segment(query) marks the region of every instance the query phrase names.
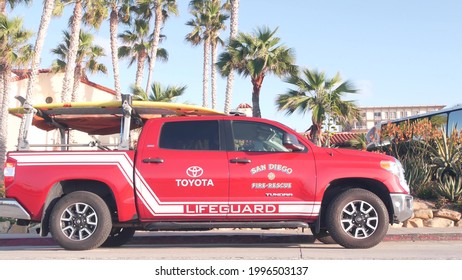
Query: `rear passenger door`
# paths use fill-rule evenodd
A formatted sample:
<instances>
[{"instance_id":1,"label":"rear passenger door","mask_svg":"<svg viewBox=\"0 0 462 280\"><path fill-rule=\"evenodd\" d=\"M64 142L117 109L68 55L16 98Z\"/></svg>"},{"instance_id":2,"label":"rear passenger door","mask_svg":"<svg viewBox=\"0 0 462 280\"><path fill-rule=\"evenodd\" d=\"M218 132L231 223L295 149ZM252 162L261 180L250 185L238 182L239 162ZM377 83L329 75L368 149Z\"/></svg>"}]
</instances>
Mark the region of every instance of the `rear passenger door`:
<instances>
[{"instance_id":1,"label":"rear passenger door","mask_svg":"<svg viewBox=\"0 0 462 280\"><path fill-rule=\"evenodd\" d=\"M226 219L228 199L229 177L227 155L223 147L219 120L183 120L172 117L172 121L165 121L160 128L159 142L146 145L137 162L137 167L145 181L144 191L140 193L140 200L144 206L143 219L168 220L207 220L213 217L222 217Z\"/></svg>"},{"instance_id":2,"label":"rear passenger door","mask_svg":"<svg viewBox=\"0 0 462 280\"><path fill-rule=\"evenodd\" d=\"M252 121L239 120L231 122L230 127L233 140L232 146L228 154L230 173L230 209L229 218L242 220L301 219L308 220L313 217L314 209L319 207L319 203L314 202L316 177L315 164L312 153L305 146L305 150L296 152L284 147L283 142L284 136L287 132L281 128L268 123Z\"/></svg>"}]
</instances>

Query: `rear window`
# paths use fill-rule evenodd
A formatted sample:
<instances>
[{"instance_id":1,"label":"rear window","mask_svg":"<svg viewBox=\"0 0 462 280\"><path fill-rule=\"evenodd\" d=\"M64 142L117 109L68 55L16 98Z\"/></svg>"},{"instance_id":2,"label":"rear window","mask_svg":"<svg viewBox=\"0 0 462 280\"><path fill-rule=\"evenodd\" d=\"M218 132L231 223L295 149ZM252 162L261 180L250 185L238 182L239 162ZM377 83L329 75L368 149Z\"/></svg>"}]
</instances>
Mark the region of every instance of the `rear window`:
<instances>
[{"instance_id":1,"label":"rear window","mask_svg":"<svg viewBox=\"0 0 462 280\"><path fill-rule=\"evenodd\" d=\"M185 150L220 150L219 139L219 126L218 121L210 120L212 121L196 121L174 122L167 122L162 126L159 147L164 149Z\"/></svg>"}]
</instances>

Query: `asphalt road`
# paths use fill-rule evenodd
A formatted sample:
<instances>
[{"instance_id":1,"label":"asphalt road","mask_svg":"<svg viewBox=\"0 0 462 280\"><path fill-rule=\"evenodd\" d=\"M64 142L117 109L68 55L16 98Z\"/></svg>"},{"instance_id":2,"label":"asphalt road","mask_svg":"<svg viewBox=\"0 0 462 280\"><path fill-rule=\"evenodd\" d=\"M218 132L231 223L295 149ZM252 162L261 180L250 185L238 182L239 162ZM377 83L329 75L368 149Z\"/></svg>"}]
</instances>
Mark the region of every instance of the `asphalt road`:
<instances>
[{"instance_id":1,"label":"asphalt road","mask_svg":"<svg viewBox=\"0 0 462 280\"><path fill-rule=\"evenodd\" d=\"M305 279L339 279L346 280L366 277L372 279L390 277L425 279L439 279L453 277L454 270L462 266L462 240L389 241L385 241L370 249L346 249L338 245L328 245L315 242L300 242L289 239L286 244L280 240L274 243L271 239L262 243L210 242L195 243L183 241L174 243L152 244L130 243L119 248L99 248L87 251L67 251L56 245L0 246L0 267L2 267L2 279L18 279L28 275L36 280L104 279L120 280L135 279L170 279L174 280L215 279ZM282 272L290 275L275 275Z\"/></svg>"},{"instance_id":2,"label":"asphalt road","mask_svg":"<svg viewBox=\"0 0 462 280\"><path fill-rule=\"evenodd\" d=\"M373 248L367 249L345 249L338 245L329 245L318 243L309 243L305 244L289 243L243 244L230 243L226 244L190 244L186 243L180 244L129 244L119 248L102 248L86 251L67 251L55 245L47 246L16 246L0 247L0 260L126 260L205 260L209 259L220 260L240 260L244 259L255 260L273 259L308 260L441 260L462 260L462 241L401 241L399 242L383 242Z\"/></svg>"}]
</instances>

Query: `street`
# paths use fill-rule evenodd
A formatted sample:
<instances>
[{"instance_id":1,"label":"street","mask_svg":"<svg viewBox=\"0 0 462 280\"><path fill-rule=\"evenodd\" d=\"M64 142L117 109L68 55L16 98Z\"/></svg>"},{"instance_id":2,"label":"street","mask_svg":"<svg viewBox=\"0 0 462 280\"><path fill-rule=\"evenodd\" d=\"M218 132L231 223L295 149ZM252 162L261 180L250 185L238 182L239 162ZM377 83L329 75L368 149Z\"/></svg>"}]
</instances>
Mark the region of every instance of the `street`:
<instances>
[{"instance_id":1,"label":"street","mask_svg":"<svg viewBox=\"0 0 462 280\"><path fill-rule=\"evenodd\" d=\"M389 260L462 260L462 241L437 241L413 242L402 241L398 242L382 242L377 246L370 249L345 249L337 245L327 245L319 243L301 244L290 243L284 244L223 244L157 244L153 245L147 244L132 244L117 248L102 248L86 251L67 251L57 246L24 246L0 247L0 260L7 260L127 260L258 260Z\"/></svg>"}]
</instances>

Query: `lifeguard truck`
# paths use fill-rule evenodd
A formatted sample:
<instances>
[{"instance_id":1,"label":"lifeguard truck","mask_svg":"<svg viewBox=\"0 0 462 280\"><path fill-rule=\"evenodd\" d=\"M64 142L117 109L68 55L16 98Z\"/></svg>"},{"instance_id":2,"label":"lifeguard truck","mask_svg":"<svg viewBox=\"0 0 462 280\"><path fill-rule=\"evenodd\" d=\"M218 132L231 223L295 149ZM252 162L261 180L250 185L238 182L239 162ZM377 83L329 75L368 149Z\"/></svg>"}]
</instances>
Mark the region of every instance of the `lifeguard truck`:
<instances>
[{"instance_id":1,"label":"lifeguard truck","mask_svg":"<svg viewBox=\"0 0 462 280\"><path fill-rule=\"evenodd\" d=\"M412 199L399 162L394 158L384 155L358 151L318 147L288 127L270 120L234 115L229 115L196 106L166 103L131 101L128 96L121 102L50 104L13 108L9 112L20 117L26 115L28 121L17 151L8 152L4 169L6 198L0 199L0 216L18 219L17 224L40 223L42 237L51 234L58 244L69 250L85 250L103 246L119 246L125 244L137 230L151 231L174 230L205 230L219 228L309 228L318 239L324 242L335 242L347 248L366 248L374 246L382 240L390 225L410 218L412 213ZM64 143L52 151L39 150L28 142L28 128L31 124L45 130L58 129L64 134L71 129L95 135L106 135L120 132L120 142L112 147L95 141L80 148ZM136 139L129 131L142 129Z\"/></svg>"}]
</instances>

